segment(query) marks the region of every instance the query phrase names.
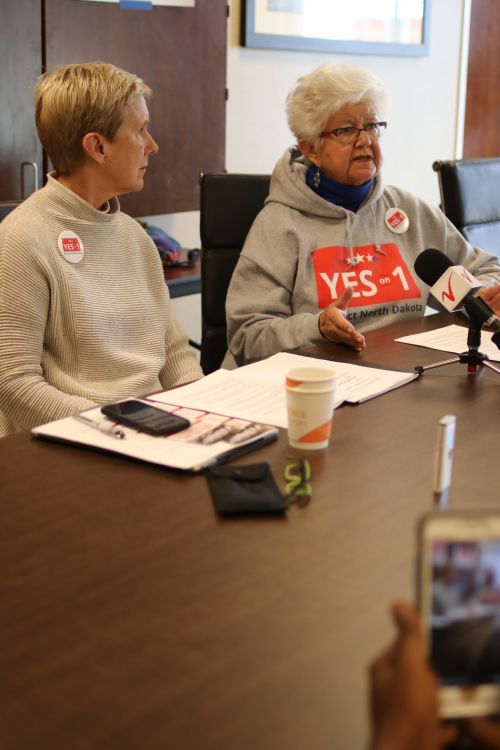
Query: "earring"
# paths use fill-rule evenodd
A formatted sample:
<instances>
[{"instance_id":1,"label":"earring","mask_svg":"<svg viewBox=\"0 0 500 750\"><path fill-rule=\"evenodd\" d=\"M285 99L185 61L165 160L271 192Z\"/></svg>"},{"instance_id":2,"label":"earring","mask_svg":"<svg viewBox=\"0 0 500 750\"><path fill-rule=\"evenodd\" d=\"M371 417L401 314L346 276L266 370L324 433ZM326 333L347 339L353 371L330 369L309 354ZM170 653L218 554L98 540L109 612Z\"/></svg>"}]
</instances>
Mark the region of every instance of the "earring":
<instances>
[{"instance_id":1,"label":"earring","mask_svg":"<svg viewBox=\"0 0 500 750\"><path fill-rule=\"evenodd\" d=\"M320 186L320 178L321 176L319 166L318 166L316 171L313 177L313 183L315 188L318 189Z\"/></svg>"}]
</instances>

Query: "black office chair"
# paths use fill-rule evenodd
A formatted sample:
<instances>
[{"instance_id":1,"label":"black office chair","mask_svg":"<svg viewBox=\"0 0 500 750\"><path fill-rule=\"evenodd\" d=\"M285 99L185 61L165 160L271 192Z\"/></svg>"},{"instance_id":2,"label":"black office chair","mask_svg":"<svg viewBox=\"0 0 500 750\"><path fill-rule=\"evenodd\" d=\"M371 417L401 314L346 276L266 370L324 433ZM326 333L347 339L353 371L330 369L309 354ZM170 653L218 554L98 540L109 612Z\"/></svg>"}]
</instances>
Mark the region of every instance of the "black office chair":
<instances>
[{"instance_id":1,"label":"black office chair","mask_svg":"<svg viewBox=\"0 0 500 750\"><path fill-rule=\"evenodd\" d=\"M434 162L433 168L438 174L441 198L441 208L446 215L470 243L500 257L500 158L477 159Z\"/></svg>"},{"instance_id":2,"label":"black office chair","mask_svg":"<svg viewBox=\"0 0 500 750\"><path fill-rule=\"evenodd\" d=\"M200 181L201 292L202 314L202 334L200 363L205 375L219 368L227 348L227 331L225 309L227 290L247 234L254 219L263 206L269 191L270 176L266 175L220 173L216 174L201 174Z\"/></svg>"},{"instance_id":3,"label":"black office chair","mask_svg":"<svg viewBox=\"0 0 500 750\"><path fill-rule=\"evenodd\" d=\"M21 201L6 201L4 202L0 202L0 222L13 210L19 205L20 205Z\"/></svg>"}]
</instances>

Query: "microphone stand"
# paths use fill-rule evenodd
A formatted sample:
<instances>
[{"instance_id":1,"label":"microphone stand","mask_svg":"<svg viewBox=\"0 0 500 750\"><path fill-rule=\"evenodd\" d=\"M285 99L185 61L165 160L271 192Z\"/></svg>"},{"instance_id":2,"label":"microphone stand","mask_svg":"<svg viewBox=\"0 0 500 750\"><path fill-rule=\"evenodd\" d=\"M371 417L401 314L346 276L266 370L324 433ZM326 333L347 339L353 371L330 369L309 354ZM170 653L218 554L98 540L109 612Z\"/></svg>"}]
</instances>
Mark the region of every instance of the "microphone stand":
<instances>
[{"instance_id":1,"label":"microphone stand","mask_svg":"<svg viewBox=\"0 0 500 750\"><path fill-rule=\"evenodd\" d=\"M476 373L478 367L487 366L498 374L500 374L500 368L492 363L487 355L479 351L479 347L481 342L481 329L483 324L470 319L467 339L468 351L461 353L455 357L426 366L421 365L415 366L414 371L420 375L427 370L456 363L462 363L467 364L467 370L471 373Z\"/></svg>"}]
</instances>

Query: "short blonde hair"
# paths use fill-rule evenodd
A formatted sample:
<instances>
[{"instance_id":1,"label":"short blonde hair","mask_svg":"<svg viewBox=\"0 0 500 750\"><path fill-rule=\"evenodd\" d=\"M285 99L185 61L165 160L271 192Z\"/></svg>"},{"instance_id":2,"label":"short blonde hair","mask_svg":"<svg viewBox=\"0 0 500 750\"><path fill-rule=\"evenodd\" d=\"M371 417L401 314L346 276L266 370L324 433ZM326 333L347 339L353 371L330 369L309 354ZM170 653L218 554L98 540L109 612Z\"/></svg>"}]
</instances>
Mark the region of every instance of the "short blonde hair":
<instances>
[{"instance_id":1,"label":"short blonde hair","mask_svg":"<svg viewBox=\"0 0 500 750\"><path fill-rule=\"evenodd\" d=\"M318 141L329 119L344 106L357 104L362 101L367 101L374 105L380 117L385 113L388 105L388 98L384 83L365 67L339 62L322 65L299 79L296 85L287 96L286 105L288 124L297 141L303 138L313 143Z\"/></svg>"},{"instance_id":2,"label":"short blonde hair","mask_svg":"<svg viewBox=\"0 0 500 750\"><path fill-rule=\"evenodd\" d=\"M152 91L139 77L108 63L90 62L63 66L47 72L40 77L34 91L35 118L38 135L53 164L58 175L69 175L83 162L84 154L82 146L83 135L90 132L97 132L111 141L122 123L124 106L134 102L142 96L148 99Z\"/></svg>"}]
</instances>

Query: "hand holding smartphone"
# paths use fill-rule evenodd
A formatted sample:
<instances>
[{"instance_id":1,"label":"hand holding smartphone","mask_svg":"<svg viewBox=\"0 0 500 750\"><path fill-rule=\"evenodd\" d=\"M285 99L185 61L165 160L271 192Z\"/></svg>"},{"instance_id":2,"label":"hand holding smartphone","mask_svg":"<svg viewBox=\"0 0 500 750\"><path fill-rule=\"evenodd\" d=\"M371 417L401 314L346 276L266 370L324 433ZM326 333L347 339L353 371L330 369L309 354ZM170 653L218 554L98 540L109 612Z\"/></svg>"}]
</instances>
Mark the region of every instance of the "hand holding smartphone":
<instances>
[{"instance_id":1,"label":"hand holding smartphone","mask_svg":"<svg viewBox=\"0 0 500 750\"><path fill-rule=\"evenodd\" d=\"M440 514L428 515L421 523L419 537L419 593L420 607L425 624L428 654L440 681L440 714L444 718L477 716L500 713L500 515L488 514Z\"/></svg>"},{"instance_id":2,"label":"hand holding smartphone","mask_svg":"<svg viewBox=\"0 0 500 750\"><path fill-rule=\"evenodd\" d=\"M101 412L114 421L154 436L162 436L176 433L189 427L191 423L187 419L137 400L128 400L106 405L101 408Z\"/></svg>"}]
</instances>

